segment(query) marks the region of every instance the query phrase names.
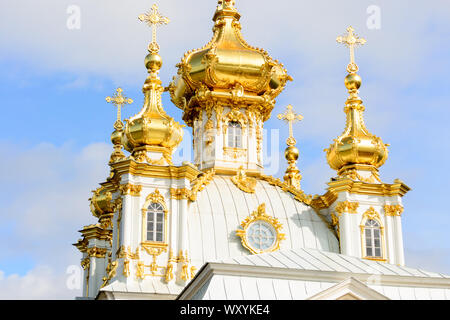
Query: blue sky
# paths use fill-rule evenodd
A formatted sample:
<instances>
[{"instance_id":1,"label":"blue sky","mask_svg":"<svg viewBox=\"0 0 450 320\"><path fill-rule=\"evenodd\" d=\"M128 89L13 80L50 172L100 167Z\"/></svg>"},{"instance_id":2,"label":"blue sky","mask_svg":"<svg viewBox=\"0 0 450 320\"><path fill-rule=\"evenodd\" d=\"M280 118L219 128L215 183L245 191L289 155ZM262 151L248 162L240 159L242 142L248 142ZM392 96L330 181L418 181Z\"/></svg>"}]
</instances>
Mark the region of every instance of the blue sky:
<instances>
[{"instance_id":1,"label":"blue sky","mask_svg":"<svg viewBox=\"0 0 450 320\"><path fill-rule=\"evenodd\" d=\"M120 85L135 102L123 111L124 118L133 115L143 106L141 89L146 73L143 63L151 32L136 16L148 10L153 1L84 0L17 0L0 3L0 87L2 122L0 176L3 182L0 188L0 298L70 298L80 293L66 288L66 266L79 264L79 253L70 245L78 239L77 229L94 221L89 212L88 201L91 192L108 174L107 162L112 149L109 139L115 117L115 109L103 100ZM365 118L369 131L389 143L389 158L380 171L382 180L389 183L398 177L413 189L404 198L403 230L407 265L450 274L449 213L446 202L450 175L448 169L450 131L449 127L450 69L448 58L450 50L450 2L435 0L425 2L395 1L301 1L237 0L237 6L242 15L243 35L250 44L267 49L273 57L282 61L294 79L279 97L271 119L265 125L266 130L280 129L279 154L271 150L280 160L279 171L271 173L280 177L285 169L283 154L287 128L275 117L290 103L305 118L293 128L301 154L298 164L303 176L302 187L308 194L324 194L327 182L335 173L328 167L323 150L343 131L345 123L343 108L347 94L343 82L349 51L335 42L336 36L343 34L349 24L369 42L355 52L363 82L360 93L366 107ZM166 0L159 2L161 11L173 21L158 32L164 63L160 76L166 86L176 71L175 67L185 51L202 46L210 39L215 0L195 0L195 8L189 1ZM75 4L81 9L81 29L67 30L67 7ZM377 30L367 28L367 7L377 5L381 13L381 28ZM164 96L164 109L181 123L181 112ZM189 147L190 139L185 139L184 146Z\"/></svg>"}]
</instances>

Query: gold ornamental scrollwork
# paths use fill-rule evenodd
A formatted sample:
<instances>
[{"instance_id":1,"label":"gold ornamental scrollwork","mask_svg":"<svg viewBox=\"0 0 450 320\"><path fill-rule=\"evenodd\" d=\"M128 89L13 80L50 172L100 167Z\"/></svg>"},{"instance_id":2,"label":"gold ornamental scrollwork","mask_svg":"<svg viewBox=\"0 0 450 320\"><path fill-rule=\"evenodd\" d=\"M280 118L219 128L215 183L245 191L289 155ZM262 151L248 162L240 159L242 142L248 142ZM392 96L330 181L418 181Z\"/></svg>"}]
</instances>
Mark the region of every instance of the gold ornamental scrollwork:
<instances>
[{"instance_id":1,"label":"gold ornamental scrollwork","mask_svg":"<svg viewBox=\"0 0 450 320\"><path fill-rule=\"evenodd\" d=\"M107 249L105 248L92 247L87 249L87 253L89 257L100 258L104 258L106 257Z\"/></svg>"},{"instance_id":2,"label":"gold ornamental scrollwork","mask_svg":"<svg viewBox=\"0 0 450 320\"><path fill-rule=\"evenodd\" d=\"M246 172L243 168L243 166L241 166L238 170L236 175L237 176L231 177L231 181L241 190L248 193L254 193L257 182L256 178L248 177L246 176Z\"/></svg>"},{"instance_id":3,"label":"gold ornamental scrollwork","mask_svg":"<svg viewBox=\"0 0 450 320\"><path fill-rule=\"evenodd\" d=\"M335 211L337 212L339 217L345 212L353 214L356 214L359 206L359 203L357 202L343 201L336 204Z\"/></svg>"},{"instance_id":4,"label":"gold ornamental scrollwork","mask_svg":"<svg viewBox=\"0 0 450 320\"><path fill-rule=\"evenodd\" d=\"M106 270L107 276L102 278L103 282L101 288L105 287L106 285L116 274L117 269L118 265L118 261L110 261L107 266Z\"/></svg>"},{"instance_id":5,"label":"gold ornamental scrollwork","mask_svg":"<svg viewBox=\"0 0 450 320\"><path fill-rule=\"evenodd\" d=\"M189 199L190 193L191 195L191 190L184 188L179 189L171 188L170 191L172 200L173 199L180 200L185 199Z\"/></svg>"},{"instance_id":6,"label":"gold ornamental scrollwork","mask_svg":"<svg viewBox=\"0 0 450 320\"><path fill-rule=\"evenodd\" d=\"M384 231L384 229L381 217L379 213L372 207L371 207L366 211L365 211L362 217L360 228L362 233L365 227L365 222L368 220L374 220L378 222L380 226L381 235L383 235Z\"/></svg>"},{"instance_id":7,"label":"gold ornamental scrollwork","mask_svg":"<svg viewBox=\"0 0 450 320\"><path fill-rule=\"evenodd\" d=\"M247 153L247 149L242 148L228 147L223 147L224 154L234 159L243 158L245 157Z\"/></svg>"},{"instance_id":8,"label":"gold ornamental scrollwork","mask_svg":"<svg viewBox=\"0 0 450 320\"><path fill-rule=\"evenodd\" d=\"M385 205L384 207L385 215L388 216L401 216L402 213L404 209L400 204L396 204L398 205Z\"/></svg>"},{"instance_id":9,"label":"gold ornamental scrollwork","mask_svg":"<svg viewBox=\"0 0 450 320\"><path fill-rule=\"evenodd\" d=\"M199 175L193 182L190 194L189 195L189 200L192 201L196 201L197 197L197 193L203 190L212 180L215 175L215 169L211 169Z\"/></svg>"},{"instance_id":10,"label":"gold ornamental scrollwork","mask_svg":"<svg viewBox=\"0 0 450 320\"><path fill-rule=\"evenodd\" d=\"M243 246L253 254L258 254L266 252L272 252L278 250L280 246L281 241L285 239L285 234L280 232L283 227L277 218L267 215L266 210L265 203L263 203L258 206L257 210L251 213L251 215L244 219L241 224L242 229L236 230L236 234L241 238L241 242ZM259 249L252 246L249 241L248 236L248 230L251 225L259 221L264 222L271 226L275 231L275 237L273 243L269 248L265 249Z\"/></svg>"},{"instance_id":11,"label":"gold ornamental scrollwork","mask_svg":"<svg viewBox=\"0 0 450 320\"><path fill-rule=\"evenodd\" d=\"M140 185L134 185L129 183L120 186L120 190L122 194L123 195L140 196L140 193L142 189L142 186Z\"/></svg>"}]
</instances>

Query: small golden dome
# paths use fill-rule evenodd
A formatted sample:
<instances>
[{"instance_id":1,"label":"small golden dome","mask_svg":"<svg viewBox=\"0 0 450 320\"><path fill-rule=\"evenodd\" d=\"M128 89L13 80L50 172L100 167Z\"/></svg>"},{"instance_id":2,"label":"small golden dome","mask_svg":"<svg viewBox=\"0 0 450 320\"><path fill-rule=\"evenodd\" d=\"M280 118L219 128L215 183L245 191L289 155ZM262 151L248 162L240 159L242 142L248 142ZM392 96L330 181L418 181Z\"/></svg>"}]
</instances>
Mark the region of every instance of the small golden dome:
<instances>
[{"instance_id":1,"label":"small golden dome","mask_svg":"<svg viewBox=\"0 0 450 320\"><path fill-rule=\"evenodd\" d=\"M165 91L157 74L162 65L162 58L155 52L147 55L145 59L145 65L148 70L149 75L144 83L143 90L145 96L144 105L140 112L126 121L122 142L126 150L132 153L137 149L144 149L148 150L152 147L160 148L158 147L166 148L166 150L171 155L174 148L178 146L183 137L183 131L182 126L171 117L167 115L162 106L161 94Z\"/></svg>"},{"instance_id":2,"label":"small golden dome","mask_svg":"<svg viewBox=\"0 0 450 320\"><path fill-rule=\"evenodd\" d=\"M388 152L387 145L382 142L381 138L369 133L365 126L363 116L364 107L361 100L358 95L358 89L361 85L362 80L360 76L355 73L348 75L345 79L345 84L350 94L345 106L344 111L347 116L347 125L342 135L335 139L328 149L324 149L327 153L327 161L331 168L338 171L348 165L369 165L378 168L384 164L388 156Z\"/></svg>"}]
</instances>

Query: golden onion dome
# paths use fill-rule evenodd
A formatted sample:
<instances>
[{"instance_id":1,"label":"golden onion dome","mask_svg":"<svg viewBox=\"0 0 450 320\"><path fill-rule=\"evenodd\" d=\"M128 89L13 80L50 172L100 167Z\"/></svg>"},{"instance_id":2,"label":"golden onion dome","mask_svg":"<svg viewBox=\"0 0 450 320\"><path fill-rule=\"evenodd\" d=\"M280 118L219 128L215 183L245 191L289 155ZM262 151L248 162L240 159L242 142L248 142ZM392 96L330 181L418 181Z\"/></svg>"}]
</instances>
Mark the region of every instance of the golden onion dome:
<instances>
[{"instance_id":1,"label":"golden onion dome","mask_svg":"<svg viewBox=\"0 0 450 320\"><path fill-rule=\"evenodd\" d=\"M250 46L243 38L241 34L240 15L237 11L232 0L220 0L213 18L215 24L213 30L213 39L202 48L187 52L177 66L179 68L178 75L171 84L169 88L173 102L188 114L195 103L192 99L197 93L206 91L205 89L218 93L214 98L220 99L229 98L233 95L232 90L238 91L240 96L263 96L268 100L273 100L283 89L288 79L292 80L281 63L272 59L265 50ZM190 125L189 119L183 118Z\"/></svg>"},{"instance_id":2,"label":"golden onion dome","mask_svg":"<svg viewBox=\"0 0 450 320\"><path fill-rule=\"evenodd\" d=\"M159 78L158 73L162 65L162 60L158 53L154 52L147 55L145 59L145 65L148 70L149 75L146 80L143 87L143 92L145 96L144 105L142 109L139 113L125 121L126 123L123 135L122 142L126 150L132 153L137 149L144 149L149 150L153 147L159 148L159 147L167 149L171 155L174 148L182 141L183 135L183 131L182 126L171 117L167 115L162 106L162 100L161 95L164 91Z\"/></svg>"},{"instance_id":3,"label":"golden onion dome","mask_svg":"<svg viewBox=\"0 0 450 320\"><path fill-rule=\"evenodd\" d=\"M347 116L347 121L345 131L325 150L327 153L327 161L331 168L339 172L348 165L366 165L378 168L384 164L388 156L387 144L384 144L380 138L368 132L365 126L363 116L364 107L358 93L362 81L360 76L355 73L349 73L345 79L345 83L350 95L346 102L344 110Z\"/></svg>"}]
</instances>

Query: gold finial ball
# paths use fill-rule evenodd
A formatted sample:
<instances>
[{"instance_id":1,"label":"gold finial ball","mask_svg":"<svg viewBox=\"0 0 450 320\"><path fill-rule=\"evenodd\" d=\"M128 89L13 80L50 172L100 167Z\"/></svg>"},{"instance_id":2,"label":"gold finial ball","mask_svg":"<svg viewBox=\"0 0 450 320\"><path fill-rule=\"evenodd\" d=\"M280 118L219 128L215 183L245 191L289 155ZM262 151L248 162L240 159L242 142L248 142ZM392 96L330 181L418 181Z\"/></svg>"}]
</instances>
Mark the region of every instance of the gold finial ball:
<instances>
[{"instance_id":1,"label":"gold finial ball","mask_svg":"<svg viewBox=\"0 0 450 320\"><path fill-rule=\"evenodd\" d=\"M122 137L123 133L121 130L117 130L117 128L111 135L111 141L113 144L114 145L121 144Z\"/></svg>"},{"instance_id":2,"label":"gold finial ball","mask_svg":"<svg viewBox=\"0 0 450 320\"><path fill-rule=\"evenodd\" d=\"M294 146L289 146L285 151L285 158L289 161L296 161L299 157L299 149Z\"/></svg>"},{"instance_id":3,"label":"gold finial ball","mask_svg":"<svg viewBox=\"0 0 450 320\"><path fill-rule=\"evenodd\" d=\"M360 88L362 81L362 79L358 74L354 73L350 73L352 74L348 74L345 79L345 85L348 90L357 90Z\"/></svg>"},{"instance_id":4,"label":"gold finial ball","mask_svg":"<svg viewBox=\"0 0 450 320\"><path fill-rule=\"evenodd\" d=\"M153 72L160 70L160 69L162 66L162 59L160 55L156 53L149 53L145 58L145 67Z\"/></svg>"}]
</instances>

